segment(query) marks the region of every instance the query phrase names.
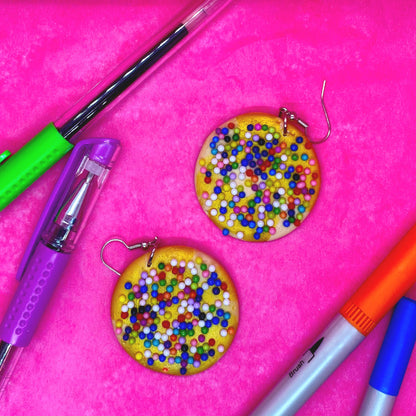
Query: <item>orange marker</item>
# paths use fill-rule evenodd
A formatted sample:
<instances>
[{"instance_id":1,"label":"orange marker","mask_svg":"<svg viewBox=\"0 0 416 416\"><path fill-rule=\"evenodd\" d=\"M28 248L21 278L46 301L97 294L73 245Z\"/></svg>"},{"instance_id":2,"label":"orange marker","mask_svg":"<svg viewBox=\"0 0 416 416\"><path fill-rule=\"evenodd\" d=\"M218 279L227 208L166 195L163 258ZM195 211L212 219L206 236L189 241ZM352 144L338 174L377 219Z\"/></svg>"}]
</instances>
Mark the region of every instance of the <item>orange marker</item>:
<instances>
[{"instance_id":1,"label":"orange marker","mask_svg":"<svg viewBox=\"0 0 416 416\"><path fill-rule=\"evenodd\" d=\"M345 304L337 315L309 349L289 369L284 377L254 411L250 416L289 416L294 415L317 389L365 338L385 315L411 287L416 281L416 225L404 237L350 299Z\"/></svg>"}]
</instances>

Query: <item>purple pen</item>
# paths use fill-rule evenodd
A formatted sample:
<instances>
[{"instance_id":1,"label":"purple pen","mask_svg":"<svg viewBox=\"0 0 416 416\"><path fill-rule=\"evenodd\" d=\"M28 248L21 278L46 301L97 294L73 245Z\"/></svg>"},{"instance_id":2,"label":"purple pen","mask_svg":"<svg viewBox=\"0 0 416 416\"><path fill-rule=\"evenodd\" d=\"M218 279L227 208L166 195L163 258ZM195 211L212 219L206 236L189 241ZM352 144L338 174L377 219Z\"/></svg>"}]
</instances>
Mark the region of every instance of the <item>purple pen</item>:
<instances>
[{"instance_id":1,"label":"purple pen","mask_svg":"<svg viewBox=\"0 0 416 416\"><path fill-rule=\"evenodd\" d=\"M27 248L17 273L17 278L20 283L0 326L0 396L3 391L21 351L30 343L49 301L91 212L116 157L120 146L119 141L114 139L87 139L79 142L75 147L62 173L42 214Z\"/></svg>"}]
</instances>

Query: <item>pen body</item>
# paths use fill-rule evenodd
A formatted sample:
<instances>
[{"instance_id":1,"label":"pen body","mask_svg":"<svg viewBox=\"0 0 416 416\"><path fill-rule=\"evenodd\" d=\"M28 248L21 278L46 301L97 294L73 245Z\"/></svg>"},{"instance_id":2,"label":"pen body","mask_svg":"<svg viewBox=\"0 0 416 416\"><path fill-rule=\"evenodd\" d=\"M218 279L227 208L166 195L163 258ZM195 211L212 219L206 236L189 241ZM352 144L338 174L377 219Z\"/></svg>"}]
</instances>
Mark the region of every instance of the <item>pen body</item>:
<instances>
[{"instance_id":1,"label":"pen body","mask_svg":"<svg viewBox=\"0 0 416 416\"><path fill-rule=\"evenodd\" d=\"M276 386L254 411L250 416L290 416L295 414L308 399L357 346L358 346L365 337L353 326L340 315L337 315L312 346L288 369L287 373Z\"/></svg>"},{"instance_id":2,"label":"pen body","mask_svg":"<svg viewBox=\"0 0 416 416\"><path fill-rule=\"evenodd\" d=\"M11 302L4 318L0 326L0 339L8 343L17 347L24 347L28 345L35 332L38 325L62 273L71 255L56 251L46 246L41 242L37 246L24 275Z\"/></svg>"}]
</instances>

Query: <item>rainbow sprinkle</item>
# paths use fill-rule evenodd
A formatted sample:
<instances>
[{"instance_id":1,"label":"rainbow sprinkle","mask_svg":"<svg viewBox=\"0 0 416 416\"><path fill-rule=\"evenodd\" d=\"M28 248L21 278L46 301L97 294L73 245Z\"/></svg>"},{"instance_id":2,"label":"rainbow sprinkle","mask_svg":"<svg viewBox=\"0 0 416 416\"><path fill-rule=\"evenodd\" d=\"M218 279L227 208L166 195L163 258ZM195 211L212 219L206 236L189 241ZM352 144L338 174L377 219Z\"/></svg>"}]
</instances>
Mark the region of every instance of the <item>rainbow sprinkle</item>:
<instances>
[{"instance_id":1,"label":"rainbow sprinkle","mask_svg":"<svg viewBox=\"0 0 416 416\"><path fill-rule=\"evenodd\" d=\"M224 354L234 337L238 323L238 302L232 282L223 269L214 265L211 258L200 252L190 260L188 255L171 257L168 261L161 261L159 255L168 252L170 248L166 247L157 250L153 263L155 267L149 268L143 267L148 257L138 259L123 274L114 292L112 314L115 333L120 342L130 355L142 364L162 373L186 375L199 372L211 366ZM175 255L179 247L175 247Z\"/></svg>"},{"instance_id":2,"label":"rainbow sprinkle","mask_svg":"<svg viewBox=\"0 0 416 416\"><path fill-rule=\"evenodd\" d=\"M241 116L219 127L208 137L198 159L195 176L199 201L204 211L222 230L223 235L251 241L267 241L282 237L297 228L306 217L315 203L319 190L319 166L312 145L306 137L302 136L299 130L289 125L288 136L282 136L282 119L271 115L256 113Z\"/></svg>"}]
</instances>

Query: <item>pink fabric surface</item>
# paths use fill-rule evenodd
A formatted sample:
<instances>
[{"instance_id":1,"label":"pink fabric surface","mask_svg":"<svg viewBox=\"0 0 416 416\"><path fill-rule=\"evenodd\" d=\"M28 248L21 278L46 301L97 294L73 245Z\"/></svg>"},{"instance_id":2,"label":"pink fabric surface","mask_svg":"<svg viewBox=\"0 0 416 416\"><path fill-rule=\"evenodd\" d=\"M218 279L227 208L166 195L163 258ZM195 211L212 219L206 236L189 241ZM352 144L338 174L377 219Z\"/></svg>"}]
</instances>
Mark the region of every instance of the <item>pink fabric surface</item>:
<instances>
[{"instance_id":1,"label":"pink fabric surface","mask_svg":"<svg viewBox=\"0 0 416 416\"><path fill-rule=\"evenodd\" d=\"M237 0L142 86L85 132L83 137L115 137L123 143L120 157L32 342L24 353L0 403L1 415L247 415L256 405L415 221L416 134L415 119L416 89L416 5L412 0L266 1ZM45 1L1 1L0 28L0 150L16 150L46 124L55 120L122 60L159 29L188 2L184 1ZM239 330L230 351L212 369L192 377L172 377L149 371L133 361L120 347L111 329L110 302L116 277L101 265L99 252L104 241L117 235L133 242L158 235L166 244L180 242L201 248L221 261L235 281L239 293L241 313ZM312 214L297 231L274 243L247 243L224 237L200 209L193 186L194 164L204 139L215 125L249 108L288 106L311 124L311 136L322 136L326 129L319 101L322 79L328 79L326 101L334 129L330 141L316 147L323 175L321 193ZM14 276L36 222L66 160L61 161L0 215L0 319L18 284ZM297 414L301 416L357 414L388 321L387 316ZM416 360L413 356L392 415L408 416L416 413ZM115 248L111 254L120 268L136 256Z\"/></svg>"}]
</instances>

